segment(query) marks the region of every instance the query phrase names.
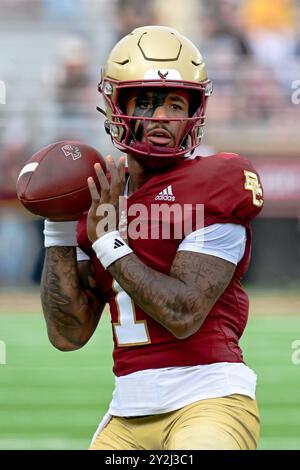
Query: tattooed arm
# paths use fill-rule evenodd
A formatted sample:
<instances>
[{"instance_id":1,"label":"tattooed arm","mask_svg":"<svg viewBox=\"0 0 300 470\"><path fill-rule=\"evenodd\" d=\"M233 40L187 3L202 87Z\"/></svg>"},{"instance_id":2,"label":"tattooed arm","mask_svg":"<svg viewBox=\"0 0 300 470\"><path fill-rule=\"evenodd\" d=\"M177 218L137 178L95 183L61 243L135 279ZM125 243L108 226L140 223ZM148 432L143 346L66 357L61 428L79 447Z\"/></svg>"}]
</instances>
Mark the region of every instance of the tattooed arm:
<instances>
[{"instance_id":1,"label":"tattooed arm","mask_svg":"<svg viewBox=\"0 0 300 470\"><path fill-rule=\"evenodd\" d=\"M171 332L176 338L185 338L196 332L201 326L210 310L229 284L235 271L235 265L221 258L187 251L179 251L176 256L171 267L170 276L158 272L145 265L135 254L130 254L114 262L108 269L112 275L133 300L137 304L150 316Z\"/></svg>"},{"instance_id":2,"label":"tattooed arm","mask_svg":"<svg viewBox=\"0 0 300 470\"><path fill-rule=\"evenodd\" d=\"M47 326L48 335L51 342L56 348L65 351L69 351L79 349L89 340L96 328L105 304L105 301L101 297L101 293L97 291L90 261L83 261L77 264L75 247L51 247L46 249L44 266L41 285L41 298L43 310Z\"/></svg>"}]
</instances>

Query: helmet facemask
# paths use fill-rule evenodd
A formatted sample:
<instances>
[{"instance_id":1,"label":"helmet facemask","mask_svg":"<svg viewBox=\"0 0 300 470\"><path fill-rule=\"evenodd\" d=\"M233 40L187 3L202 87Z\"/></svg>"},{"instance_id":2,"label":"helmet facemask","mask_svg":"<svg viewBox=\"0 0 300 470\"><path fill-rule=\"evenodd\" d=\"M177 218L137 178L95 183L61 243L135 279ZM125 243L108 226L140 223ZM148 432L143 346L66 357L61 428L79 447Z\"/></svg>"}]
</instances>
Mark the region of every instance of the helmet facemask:
<instances>
[{"instance_id":1,"label":"helmet facemask","mask_svg":"<svg viewBox=\"0 0 300 470\"><path fill-rule=\"evenodd\" d=\"M115 146L121 150L138 157L147 157L148 163L150 157L155 159L154 165L159 167L164 163L171 158L175 159L191 154L196 147L200 144L204 131L206 106L208 97L211 93L211 81L203 84L164 82L163 87L161 82L148 81L125 83L116 83L112 80L106 78L101 84L98 90L102 93L107 106L111 110L110 118L106 124L110 135ZM180 117L156 118L146 112L142 115L127 115L124 103L126 98L127 91L137 89L145 91L151 91L155 94L156 89L158 95L161 91L166 92L183 90L191 96L188 117ZM154 131L156 127L166 131L170 132L168 125L173 122L181 122L180 130L174 138L174 145L170 146L160 145L154 145L143 138L149 128Z\"/></svg>"}]
</instances>

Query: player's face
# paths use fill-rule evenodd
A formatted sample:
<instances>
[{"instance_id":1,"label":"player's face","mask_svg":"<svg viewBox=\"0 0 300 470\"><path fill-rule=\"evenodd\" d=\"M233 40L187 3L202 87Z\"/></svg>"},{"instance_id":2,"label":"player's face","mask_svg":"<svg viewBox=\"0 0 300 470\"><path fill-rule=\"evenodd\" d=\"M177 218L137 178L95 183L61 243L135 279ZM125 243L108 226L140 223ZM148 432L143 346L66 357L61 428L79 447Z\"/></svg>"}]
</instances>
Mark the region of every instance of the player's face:
<instances>
[{"instance_id":1,"label":"player's face","mask_svg":"<svg viewBox=\"0 0 300 470\"><path fill-rule=\"evenodd\" d=\"M147 120L132 120L131 129L136 139L141 142L147 142L153 145L171 147L176 146L183 136L186 125L186 121L172 121L172 119L177 118L185 119L189 116L190 95L183 90L162 89L143 89L133 89L127 93L126 108L126 115L139 117L138 116L156 119L155 121Z\"/></svg>"}]
</instances>

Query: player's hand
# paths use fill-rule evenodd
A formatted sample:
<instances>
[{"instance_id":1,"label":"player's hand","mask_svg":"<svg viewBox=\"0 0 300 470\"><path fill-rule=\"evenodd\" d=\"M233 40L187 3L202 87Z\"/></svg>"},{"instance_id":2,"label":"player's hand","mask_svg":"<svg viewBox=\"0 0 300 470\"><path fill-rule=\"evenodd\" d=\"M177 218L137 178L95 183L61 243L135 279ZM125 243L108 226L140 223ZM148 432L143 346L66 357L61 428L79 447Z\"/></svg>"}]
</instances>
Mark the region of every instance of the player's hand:
<instances>
[{"instance_id":1,"label":"player's hand","mask_svg":"<svg viewBox=\"0 0 300 470\"><path fill-rule=\"evenodd\" d=\"M89 240L93 243L104 234L118 229L119 217L119 197L124 195L125 181L125 157L120 157L118 166L117 167L111 155L109 155L106 160L111 179L111 181L109 182L100 164L96 163L94 167L100 185L101 191L99 195L94 178L90 177L87 179L92 202L88 213L87 222L87 232Z\"/></svg>"}]
</instances>

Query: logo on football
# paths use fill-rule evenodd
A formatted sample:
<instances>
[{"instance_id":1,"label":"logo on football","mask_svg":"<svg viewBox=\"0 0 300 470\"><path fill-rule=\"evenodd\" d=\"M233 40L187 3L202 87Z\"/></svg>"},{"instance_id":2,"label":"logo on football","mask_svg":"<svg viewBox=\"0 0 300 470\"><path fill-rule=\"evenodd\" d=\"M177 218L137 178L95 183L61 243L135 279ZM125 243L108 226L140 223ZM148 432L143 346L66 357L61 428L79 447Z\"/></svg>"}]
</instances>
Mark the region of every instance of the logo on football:
<instances>
[{"instance_id":1,"label":"logo on football","mask_svg":"<svg viewBox=\"0 0 300 470\"><path fill-rule=\"evenodd\" d=\"M64 145L66 146L61 147L61 149L66 157L71 156L74 161L82 156L80 151L79 147L70 145L71 144Z\"/></svg>"}]
</instances>

